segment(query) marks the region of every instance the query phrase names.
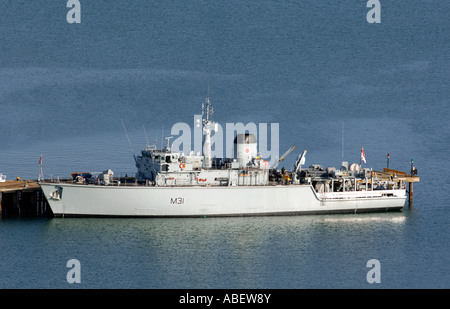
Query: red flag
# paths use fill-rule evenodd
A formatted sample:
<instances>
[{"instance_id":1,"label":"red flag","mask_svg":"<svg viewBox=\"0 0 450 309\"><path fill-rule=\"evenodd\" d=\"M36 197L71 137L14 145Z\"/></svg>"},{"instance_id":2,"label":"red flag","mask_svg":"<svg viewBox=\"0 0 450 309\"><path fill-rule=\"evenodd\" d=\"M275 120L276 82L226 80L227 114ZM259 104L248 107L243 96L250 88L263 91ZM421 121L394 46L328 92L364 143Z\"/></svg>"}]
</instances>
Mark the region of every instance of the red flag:
<instances>
[{"instance_id":1,"label":"red flag","mask_svg":"<svg viewBox=\"0 0 450 309\"><path fill-rule=\"evenodd\" d=\"M365 155L363 147L362 146L361 153L361 162L362 160L365 164L366 162Z\"/></svg>"},{"instance_id":2,"label":"red flag","mask_svg":"<svg viewBox=\"0 0 450 309\"><path fill-rule=\"evenodd\" d=\"M39 165L43 164L42 163L42 156L41 154L39 161Z\"/></svg>"}]
</instances>

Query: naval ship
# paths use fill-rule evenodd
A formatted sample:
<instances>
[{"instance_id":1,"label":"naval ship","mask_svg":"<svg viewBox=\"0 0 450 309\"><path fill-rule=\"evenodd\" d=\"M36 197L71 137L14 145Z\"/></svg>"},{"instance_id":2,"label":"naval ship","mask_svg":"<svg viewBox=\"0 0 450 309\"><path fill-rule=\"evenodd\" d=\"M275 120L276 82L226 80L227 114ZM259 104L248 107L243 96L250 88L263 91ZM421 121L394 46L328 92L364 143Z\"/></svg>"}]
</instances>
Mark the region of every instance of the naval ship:
<instances>
[{"instance_id":1,"label":"naval ship","mask_svg":"<svg viewBox=\"0 0 450 309\"><path fill-rule=\"evenodd\" d=\"M361 164L343 162L340 168L312 165L307 168L301 168L305 163L306 150L299 154L291 171L279 170L272 166L258 154L258 146L255 136L251 134L236 134L234 141L234 158L217 158L211 156L211 134L216 123L212 120L213 109L208 96L202 106L203 154L191 152L187 156L182 152L172 151L168 139L167 146L160 149L145 147L139 156L135 156L137 172L133 180L126 183L113 180L113 172L109 170L95 177L87 173L73 174L73 181L43 182L39 183L55 217L208 217L231 216L286 215L338 213L351 213L400 210L404 207L406 199L406 185L401 173L383 173L361 168Z\"/></svg>"}]
</instances>

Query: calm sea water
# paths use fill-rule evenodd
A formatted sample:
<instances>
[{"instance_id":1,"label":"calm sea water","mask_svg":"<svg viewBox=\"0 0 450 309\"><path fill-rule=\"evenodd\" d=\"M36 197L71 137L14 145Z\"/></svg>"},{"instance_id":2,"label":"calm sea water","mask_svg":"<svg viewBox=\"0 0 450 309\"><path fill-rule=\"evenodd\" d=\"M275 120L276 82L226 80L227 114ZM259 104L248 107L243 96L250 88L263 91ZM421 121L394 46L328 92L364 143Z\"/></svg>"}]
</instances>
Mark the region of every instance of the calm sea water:
<instances>
[{"instance_id":1,"label":"calm sea water","mask_svg":"<svg viewBox=\"0 0 450 309\"><path fill-rule=\"evenodd\" d=\"M448 152L450 148L450 113L449 2L433 0L405 4L381 1L381 24L368 24L366 1L195 1L81 1L81 24L68 24L66 2L46 0L31 3L27 1L1 1L0 7L0 171L9 178L37 179L39 157L43 155L43 171L46 176L66 177L73 171L100 171L110 168L117 174L134 173L132 153L120 120L124 120L135 154L146 144L144 125L150 142L169 135L171 126L178 122L192 123L208 91L215 109L215 120L223 124L228 122L280 123L280 154L292 146L308 150L306 165L340 166L341 161L359 162L360 148L364 146L368 167L380 169L386 166L386 155L390 153L390 168L409 171L412 158L422 180L414 188L414 205L398 213L351 215L246 218L162 219L46 219L1 218L0 223L0 288L9 288L431 288L448 288L450 284L449 193ZM81 284L69 285L66 280L68 259L78 259L81 264ZM369 284L366 279L369 259L378 259L381 266L381 283ZM289 156L285 162L287 169L293 165L297 153Z\"/></svg>"}]
</instances>

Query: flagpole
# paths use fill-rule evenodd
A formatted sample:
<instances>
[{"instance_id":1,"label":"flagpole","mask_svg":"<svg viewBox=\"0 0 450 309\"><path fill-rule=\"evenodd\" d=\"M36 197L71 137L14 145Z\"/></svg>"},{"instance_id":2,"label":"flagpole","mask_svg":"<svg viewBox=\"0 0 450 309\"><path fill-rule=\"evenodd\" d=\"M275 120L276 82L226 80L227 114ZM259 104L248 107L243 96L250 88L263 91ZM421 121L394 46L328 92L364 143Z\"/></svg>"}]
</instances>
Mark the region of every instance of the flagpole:
<instances>
[{"instance_id":1,"label":"flagpole","mask_svg":"<svg viewBox=\"0 0 450 309\"><path fill-rule=\"evenodd\" d=\"M362 162L363 160L365 164L366 162L365 155L363 147L363 144L361 147L360 162L360 167L362 170Z\"/></svg>"},{"instance_id":2,"label":"flagpole","mask_svg":"<svg viewBox=\"0 0 450 309\"><path fill-rule=\"evenodd\" d=\"M362 158L363 144L361 148L360 161L360 170L362 167Z\"/></svg>"},{"instance_id":3,"label":"flagpole","mask_svg":"<svg viewBox=\"0 0 450 309\"><path fill-rule=\"evenodd\" d=\"M41 181L41 176L43 181L44 179L43 180L42 165L42 153L39 161L40 171L38 179L38 181Z\"/></svg>"}]
</instances>

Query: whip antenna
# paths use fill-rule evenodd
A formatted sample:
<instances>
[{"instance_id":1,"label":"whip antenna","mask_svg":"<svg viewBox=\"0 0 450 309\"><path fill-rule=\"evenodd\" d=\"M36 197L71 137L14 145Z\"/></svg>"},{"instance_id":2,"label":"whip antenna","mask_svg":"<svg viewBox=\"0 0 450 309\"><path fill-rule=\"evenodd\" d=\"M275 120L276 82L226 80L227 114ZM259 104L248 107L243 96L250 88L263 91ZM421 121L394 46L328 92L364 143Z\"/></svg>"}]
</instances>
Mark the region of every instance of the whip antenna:
<instances>
[{"instance_id":1,"label":"whip antenna","mask_svg":"<svg viewBox=\"0 0 450 309\"><path fill-rule=\"evenodd\" d=\"M147 145L146 144L147 148L151 147L149 145L149 142L146 130L145 131L145 127L143 124L143 127L146 139Z\"/></svg>"},{"instance_id":2,"label":"whip antenna","mask_svg":"<svg viewBox=\"0 0 450 309\"><path fill-rule=\"evenodd\" d=\"M342 160L344 160L344 122L342 122L342 134L341 132L342 138L341 146L342 148Z\"/></svg>"},{"instance_id":3,"label":"whip antenna","mask_svg":"<svg viewBox=\"0 0 450 309\"><path fill-rule=\"evenodd\" d=\"M136 157L134 153L134 151L129 138L127 131L124 124L123 120L121 118L121 122L127 138L128 142L134 158L136 163L137 163Z\"/></svg>"}]
</instances>

